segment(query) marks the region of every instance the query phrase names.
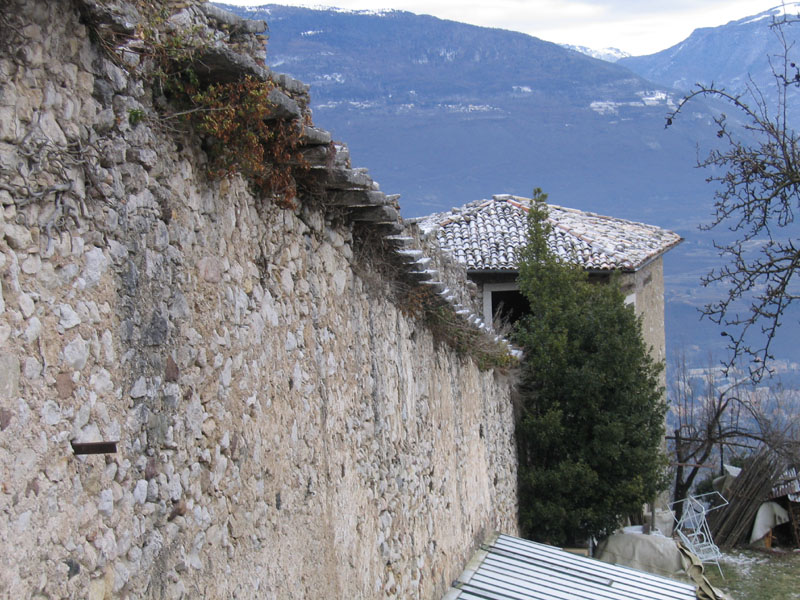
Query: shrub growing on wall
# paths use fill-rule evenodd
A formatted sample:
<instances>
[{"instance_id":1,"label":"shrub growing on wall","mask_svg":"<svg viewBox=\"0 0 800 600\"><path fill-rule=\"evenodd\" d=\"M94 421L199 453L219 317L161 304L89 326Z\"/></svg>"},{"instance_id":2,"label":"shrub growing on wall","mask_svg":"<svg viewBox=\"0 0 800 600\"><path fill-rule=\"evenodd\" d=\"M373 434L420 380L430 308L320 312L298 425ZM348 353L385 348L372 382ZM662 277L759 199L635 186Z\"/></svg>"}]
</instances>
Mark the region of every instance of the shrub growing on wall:
<instances>
[{"instance_id":1,"label":"shrub growing on wall","mask_svg":"<svg viewBox=\"0 0 800 600\"><path fill-rule=\"evenodd\" d=\"M270 118L273 107L268 97L275 85L248 76L231 83L211 85L204 90L189 94L189 100L198 110L186 112L198 132L206 136L207 150L211 159L210 176L224 177L237 172L250 179L258 190L274 197L282 207L292 207L296 192L296 187L293 169L305 169L305 162L299 150L301 128L297 122Z\"/></svg>"},{"instance_id":2,"label":"shrub growing on wall","mask_svg":"<svg viewBox=\"0 0 800 600\"><path fill-rule=\"evenodd\" d=\"M521 253L519 285L531 304L531 313L518 324L517 340L524 348L522 391L517 424L519 463L520 526L525 535L533 539L559 544L611 533L626 515L638 512L644 502L651 501L662 488L664 460L660 447L663 434L665 406L658 378L662 366L652 360L641 337L641 325L631 306L627 306L616 279L607 284L589 284L587 272L577 266L563 262L550 250L547 241L551 228L547 220L546 196L536 189L529 214L529 243Z\"/></svg>"}]
</instances>

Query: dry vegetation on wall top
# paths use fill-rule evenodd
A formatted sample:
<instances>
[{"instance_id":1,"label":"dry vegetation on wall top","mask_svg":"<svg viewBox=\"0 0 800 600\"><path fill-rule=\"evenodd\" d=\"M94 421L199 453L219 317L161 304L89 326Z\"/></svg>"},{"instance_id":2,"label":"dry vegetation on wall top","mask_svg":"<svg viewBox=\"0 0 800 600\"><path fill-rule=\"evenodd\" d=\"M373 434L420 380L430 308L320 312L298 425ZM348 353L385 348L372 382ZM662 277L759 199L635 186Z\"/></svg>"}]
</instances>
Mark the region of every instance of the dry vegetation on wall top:
<instances>
[{"instance_id":1,"label":"dry vegetation on wall top","mask_svg":"<svg viewBox=\"0 0 800 600\"><path fill-rule=\"evenodd\" d=\"M417 321L430 331L437 344L444 344L454 349L459 355L470 357L481 370L498 369L505 371L518 366L520 360L512 354L508 341L500 336L481 330L468 320L461 318L430 283L417 281L405 274L394 253L388 251L369 232L361 231L361 235L356 235L356 246L358 254L354 263L361 277L367 280L374 278L375 272L381 276L381 281L391 282L389 291L395 302L404 315Z\"/></svg>"},{"instance_id":2,"label":"dry vegetation on wall top","mask_svg":"<svg viewBox=\"0 0 800 600\"><path fill-rule=\"evenodd\" d=\"M184 99L191 107L182 114L206 140L205 148L211 159L209 176L218 178L240 173L253 183L257 190L274 198L278 205L287 208L296 208L296 172L306 170L307 166L299 149L301 127L294 121L269 121L272 109L268 96L275 85L270 82L260 82L248 76L238 81L215 85L192 93L191 88L185 91Z\"/></svg>"},{"instance_id":3,"label":"dry vegetation on wall top","mask_svg":"<svg viewBox=\"0 0 800 600\"><path fill-rule=\"evenodd\" d=\"M447 344L461 355L471 357L482 371L497 368L503 370L517 366L518 361L511 353L506 341L489 336L459 318L450 307L441 303L431 289L421 286L407 286L399 299L398 305L406 315L420 320L431 332L436 342Z\"/></svg>"},{"instance_id":4,"label":"dry vegetation on wall top","mask_svg":"<svg viewBox=\"0 0 800 600\"><path fill-rule=\"evenodd\" d=\"M208 30L197 25L180 30L168 24L169 6L148 2L137 2L144 20L131 35L125 35L113 29L92 27L95 38L110 57L120 66L127 69L139 68L152 85L155 105L160 109L159 119L165 123L187 122L203 140L203 147L210 159L208 174L214 180L238 173L245 177L262 197L268 197L284 208L296 208L297 181L309 168L300 150L300 140L304 124L311 124L308 112L301 118L276 118L276 106L269 98L276 86L270 79L260 80L250 75L239 76L232 81L217 82L201 73L202 56L213 41ZM137 108L129 113L130 124L134 126L149 116ZM145 62L126 62L126 54L134 50Z\"/></svg>"}]
</instances>

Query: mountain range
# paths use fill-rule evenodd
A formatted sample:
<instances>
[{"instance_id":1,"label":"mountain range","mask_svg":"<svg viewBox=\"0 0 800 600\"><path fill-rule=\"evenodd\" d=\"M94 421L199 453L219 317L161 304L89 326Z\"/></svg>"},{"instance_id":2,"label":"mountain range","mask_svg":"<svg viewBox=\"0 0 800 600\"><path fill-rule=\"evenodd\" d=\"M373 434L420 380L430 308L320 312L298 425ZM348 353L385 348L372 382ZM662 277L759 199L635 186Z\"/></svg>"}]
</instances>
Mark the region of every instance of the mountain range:
<instances>
[{"instance_id":1,"label":"mountain range","mask_svg":"<svg viewBox=\"0 0 800 600\"><path fill-rule=\"evenodd\" d=\"M798 34L790 27L780 28L773 26L785 19L796 19L800 9L800 3L788 3L767 11L731 22L719 27L696 29L687 39L672 47L651 55L634 57L621 57L618 62L646 79L660 82L678 90L688 90L699 83L707 85L713 84L734 94L744 94L748 102L753 100L748 94L748 89L765 94L766 106L775 107L778 89L773 69L783 74L785 46L795 43ZM800 115L797 87L788 87L790 117L796 120ZM787 74L790 78L795 74L791 68Z\"/></svg>"},{"instance_id":2,"label":"mountain range","mask_svg":"<svg viewBox=\"0 0 800 600\"><path fill-rule=\"evenodd\" d=\"M734 86L748 82L748 72L768 89L769 54L774 54L771 11L715 28L696 30L684 43L648 57L623 57L613 63L521 33L480 27L402 11L352 11L267 5L247 8L221 5L225 9L269 22L267 65L310 84L315 123L348 144L354 166L366 167L385 192L401 194L400 207L405 218L426 215L499 193L529 195L535 186L544 189L553 203L666 227L679 232L686 240L665 258L668 346L671 359L684 352L690 365L705 366L725 353L718 327L698 319L697 308L714 299L721 292L699 286L700 276L719 262L712 240L731 234L721 231L702 233L696 228L710 219L714 189L705 180L710 173L696 169L697 159L718 143L713 116L728 107L699 99L667 129L665 119L695 80ZM778 348L778 357L792 356L788 341Z\"/></svg>"},{"instance_id":3,"label":"mountain range","mask_svg":"<svg viewBox=\"0 0 800 600\"><path fill-rule=\"evenodd\" d=\"M311 84L314 120L349 145L354 164L365 165L386 192L399 193L404 216L421 216L497 193L529 194L537 185L549 193L553 202L630 218L648 219L665 203L643 201L666 192L684 201L691 189L683 176L668 186L653 187L653 174L666 179L668 172L686 168L695 185L704 178L692 170L697 123L683 123L664 131L664 118L680 95L662 85L654 84L626 69L521 33L478 27L400 11L356 12L272 6L246 9L249 15L266 20L270 26L267 59L270 66ZM702 126L712 130L710 116Z\"/></svg>"},{"instance_id":4,"label":"mountain range","mask_svg":"<svg viewBox=\"0 0 800 600\"><path fill-rule=\"evenodd\" d=\"M579 52L586 55L609 62L616 62L621 59L632 56L630 54L617 48L611 47L596 49L584 46L565 44L561 44L561 46L567 49Z\"/></svg>"}]
</instances>

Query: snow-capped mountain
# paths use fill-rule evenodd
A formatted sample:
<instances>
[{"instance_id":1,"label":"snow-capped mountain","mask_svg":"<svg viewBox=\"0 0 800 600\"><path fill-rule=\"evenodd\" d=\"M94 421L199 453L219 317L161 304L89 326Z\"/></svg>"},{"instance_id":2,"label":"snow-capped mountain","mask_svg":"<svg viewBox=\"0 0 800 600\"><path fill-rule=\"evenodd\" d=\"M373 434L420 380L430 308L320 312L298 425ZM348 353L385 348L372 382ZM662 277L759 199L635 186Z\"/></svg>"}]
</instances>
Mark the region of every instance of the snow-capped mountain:
<instances>
[{"instance_id":1,"label":"snow-capped mountain","mask_svg":"<svg viewBox=\"0 0 800 600\"><path fill-rule=\"evenodd\" d=\"M646 78L680 90L688 90L697 83L714 84L734 93L742 93L754 85L763 93L768 107L777 106L777 85L772 72L773 68L783 68L783 47L778 30L772 25L783 19L795 22L785 25L782 29L786 42L794 47L790 49L790 61L800 62L800 3L789 3L767 11L712 28L696 29L685 41L653 55L623 58L618 63ZM798 94L794 92L793 101L788 102L792 118L800 124L800 104Z\"/></svg>"},{"instance_id":2,"label":"snow-capped mountain","mask_svg":"<svg viewBox=\"0 0 800 600\"><path fill-rule=\"evenodd\" d=\"M567 44L559 44L564 48L578 52L597 59L613 63L623 58L629 57L632 55L617 48L611 47L600 49L595 49L584 46Z\"/></svg>"},{"instance_id":3,"label":"snow-capped mountain","mask_svg":"<svg viewBox=\"0 0 800 600\"><path fill-rule=\"evenodd\" d=\"M269 66L310 83L315 121L349 144L353 160L367 166L385 190L402 194L401 205L406 216L421 215L500 192L529 194L534 186L544 187L556 201L578 207L675 226L653 216L663 206L642 201L651 194L673 194L678 202L689 195L686 181L703 182L686 156L694 156L694 142L689 143L690 124L664 133L664 117L678 98L668 87L656 85L615 64L599 61L523 33L478 27L400 11L371 14L270 5L247 10L248 16L266 19L270 26L267 59ZM665 169L683 169L689 174L671 180L672 190L654 190L653 182Z\"/></svg>"}]
</instances>

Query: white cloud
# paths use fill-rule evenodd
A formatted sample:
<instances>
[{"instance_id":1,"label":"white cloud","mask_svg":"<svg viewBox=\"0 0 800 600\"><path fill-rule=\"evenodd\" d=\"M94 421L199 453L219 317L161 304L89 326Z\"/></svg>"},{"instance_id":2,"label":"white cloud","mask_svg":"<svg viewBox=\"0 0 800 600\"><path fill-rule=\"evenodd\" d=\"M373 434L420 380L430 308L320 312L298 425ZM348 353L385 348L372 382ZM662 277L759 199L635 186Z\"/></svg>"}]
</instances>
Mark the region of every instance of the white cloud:
<instances>
[{"instance_id":1,"label":"white cloud","mask_svg":"<svg viewBox=\"0 0 800 600\"><path fill-rule=\"evenodd\" d=\"M342 0L331 0L330 4L342 8L358 10L391 8L484 26L521 31L556 43L567 43L595 48L616 47L634 54L646 54L665 49L682 41L696 28L716 26L767 10L778 4L778 0L505 0ZM265 0L226 0L232 4L255 6L266 4ZM286 0L277 4L311 6L320 4L306 1Z\"/></svg>"}]
</instances>

